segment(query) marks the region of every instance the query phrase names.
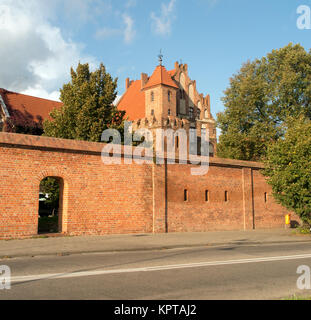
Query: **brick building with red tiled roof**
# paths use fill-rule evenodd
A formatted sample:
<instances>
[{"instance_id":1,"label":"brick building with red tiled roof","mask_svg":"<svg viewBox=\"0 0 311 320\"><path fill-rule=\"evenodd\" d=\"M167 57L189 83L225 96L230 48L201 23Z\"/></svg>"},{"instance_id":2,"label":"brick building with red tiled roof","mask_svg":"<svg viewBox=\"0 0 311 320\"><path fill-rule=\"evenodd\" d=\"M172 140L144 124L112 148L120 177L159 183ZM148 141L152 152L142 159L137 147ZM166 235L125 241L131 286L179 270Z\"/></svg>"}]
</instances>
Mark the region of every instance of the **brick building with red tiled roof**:
<instances>
[{"instance_id":1,"label":"brick building with red tiled roof","mask_svg":"<svg viewBox=\"0 0 311 320\"><path fill-rule=\"evenodd\" d=\"M0 88L0 131L26 132L34 134L38 134L42 133L42 125L44 120L49 118L50 112L55 108L60 108L63 104L59 102L35 97L14 92L3 89Z\"/></svg>"},{"instance_id":2,"label":"brick building with red tiled roof","mask_svg":"<svg viewBox=\"0 0 311 320\"><path fill-rule=\"evenodd\" d=\"M126 80L126 90L117 105L118 109L125 110L129 120L134 122L134 129L148 127L148 129L163 128L172 128L176 130L180 127L187 129L196 127L199 138L203 127L209 131L210 145L211 149L210 154L214 155L216 151L216 145L217 141L216 134L216 124L210 110L210 96L197 93L196 81L190 79L188 72L188 66L176 62L173 70L167 71L161 62L150 77L144 73L141 74L141 80L131 81L128 77Z\"/></svg>"},{"instance_id":3,"label":"brick building with red tiled roof","mask_svg":"<svg viewBox=\"0 0 311 320\"><path fill-rule=\"evenodd\" d=\"M150 77L146 74L142 72L140 80L132 81L128 78L126 80L126 90L117 105L117 109L126 111L126 115L133 123L134 130L145 127L149 129L164 128L183 129L195 128L200 138L202 128L208 129L211 148L211 155L214 155L216 151L216 125L214 120L210 111L210 95L199 94L196 89L196 81L191 80L188 74L188 66L176 62L173 70L167 71L161 62ZM55 108L60 108L63 104L55 101L44 99L9 91L0 88L0 131L35 134L42 134L42 129L43 121L49 118L50 112Z\"/></svg>"}]
</instances>

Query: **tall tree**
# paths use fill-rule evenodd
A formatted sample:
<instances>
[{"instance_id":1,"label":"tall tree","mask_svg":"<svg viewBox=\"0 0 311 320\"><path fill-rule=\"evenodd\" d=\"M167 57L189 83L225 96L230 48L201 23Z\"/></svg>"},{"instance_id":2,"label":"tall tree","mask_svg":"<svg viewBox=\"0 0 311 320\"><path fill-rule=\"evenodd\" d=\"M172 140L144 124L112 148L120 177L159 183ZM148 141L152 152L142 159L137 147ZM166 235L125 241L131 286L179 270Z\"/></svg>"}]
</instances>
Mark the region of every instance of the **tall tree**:
<instances>
[{"instance_id":1,"label":"tall tree","mask_svg":"<svg viewBox=\"0 0 311 320\"><path fill-rule=\"evenodd\" d=\"M310 165L311 161L311 121L303 116L296 118L288 118L286 125L284 124L286 131L284 138L280 139L268 147L265 162L265 169L263 173L267 178L267 182L272 186L274 198L281 204L301 217L302 221L309 226L311 225L311 169Z\"/></svg>"},{"instance_id":2,"label":"tall tree","mask_svg":"<svg viewBox=\"0 0 311 320\"><path fill-rule=\"evenodd\" d=\"M52 209L58 209L59 204L60 190L60 183L56 178L50 177L46 177L48 178L43 179L40 184L40 190L44 195L48 195L48 197L46 201L45 200L45 205Z\"/></svg>"},{"instance_id":3,"label":"tall tree","mask_svg":"<svg viewBox=\"0 0 311 320\"><path fill-rule=\"evenodd\" d=\"M107 73L103 63L95 72L90 72L89 68L89 64L79 64L75 72L71 67L71 81L63 86L60 99L64 104L61 109L54 109L50 114L52 121L48 120L44 122L44 134L52 137L100 142L103 130L110 128L118 129L123 132L123 122L125 111L119 111L113 104L117 95L117 79L113 79L109 73Z\"/></svg>"},{"instance_id":4,"label":"tall tree","mask_svg":"<svg viewBox=\"0 0 311 320\"><path fill-rule=\"evenodd\" d=\"M260 160L266 153L267 147L271 142L276 141L285 134L282 124L289 115L296 116L302 112L311 119L311 55L300 45L290 44L278 50L274 50L265 57L244 64L238 73L230 79L230 85L224 93L222 100L225 106L225 111L218 114L218 125L222 132L218 148L218 156L228 158L244 160Z\"/></svg>"}]
</instances>

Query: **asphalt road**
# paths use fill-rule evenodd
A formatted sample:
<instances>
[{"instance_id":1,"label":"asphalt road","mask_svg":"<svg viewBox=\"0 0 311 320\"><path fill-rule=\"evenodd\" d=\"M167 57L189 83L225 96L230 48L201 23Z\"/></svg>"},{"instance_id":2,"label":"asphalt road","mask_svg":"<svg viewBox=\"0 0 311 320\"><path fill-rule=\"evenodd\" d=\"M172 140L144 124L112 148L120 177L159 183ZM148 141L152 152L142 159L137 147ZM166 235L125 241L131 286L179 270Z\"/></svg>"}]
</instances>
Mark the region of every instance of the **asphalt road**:
<instances>
[{"instance_id":1,"label":"asphalt road","mask_svg":"<svg viewBox=\"0 0 311 320\"><path fill-rule=\"evenodd\" d=\"M292 243L279 245L254 245L250 246L242 245L149 251L96 254L80 254L65 256L44 256L32 258L20 258L5 260L0 260L0 265L8 265L11 270L11 290L0 290L0 299L4 300L17 299L46 299L61 300L66 299L151 300L155 299L174 300L210 300L219 299L223 300L242 299L252 300L261 299L280 299L288 297L294 294L302 294L311 296L311 290L302 291L297 289L296 283L298 278L297 268L302 265L311 266L311 247L309 243Z\"/></svg>"}]
</instances>

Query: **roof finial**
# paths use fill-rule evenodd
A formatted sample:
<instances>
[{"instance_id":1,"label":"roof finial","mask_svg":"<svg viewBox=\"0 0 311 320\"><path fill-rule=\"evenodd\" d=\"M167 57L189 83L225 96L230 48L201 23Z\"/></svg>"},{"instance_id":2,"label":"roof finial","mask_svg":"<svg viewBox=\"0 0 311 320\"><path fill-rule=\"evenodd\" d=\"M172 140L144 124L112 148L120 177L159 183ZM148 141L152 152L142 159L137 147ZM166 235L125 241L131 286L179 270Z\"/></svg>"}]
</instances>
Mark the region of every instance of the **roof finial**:
<instances>
[{"instance_id":1,"label":"roof finial","mask_svg":"<svg viewBox=\"0 0 311 320\"><path fill-rule=\"evenodd\" d=\"M159 65L162 66L163 58L162 49L160 49L160 54L158 55L159 61Z\"/></svg>"}]
</instances>

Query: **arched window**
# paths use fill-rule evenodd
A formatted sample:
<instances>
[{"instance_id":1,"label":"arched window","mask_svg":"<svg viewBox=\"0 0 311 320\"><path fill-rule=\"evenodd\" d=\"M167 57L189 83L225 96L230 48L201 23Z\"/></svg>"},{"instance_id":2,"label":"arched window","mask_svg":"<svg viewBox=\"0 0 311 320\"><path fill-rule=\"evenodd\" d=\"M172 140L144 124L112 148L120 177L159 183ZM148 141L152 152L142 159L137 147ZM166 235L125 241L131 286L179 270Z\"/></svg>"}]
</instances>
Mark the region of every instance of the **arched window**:
<instances>
[{"instance_id":1,"label":"arched window","mask_svg":"<svg viewBox=\"0 0 311 320\"><path fill-rule=\"evenodd\" d=\"M185 97L184 90L182 89L179 90L179 95L181 100L184 100Z\"/></svg>"},{"instance_id":2,"label":"arched window","mask_svg":"<svg viewBox=\"0 0 311 320\"><path fill-rule=\"evenodd\" d=\"M201 111L199 107L197 110L197 119L200 120L201 116Z\"/></svg>"}]
</instances>

